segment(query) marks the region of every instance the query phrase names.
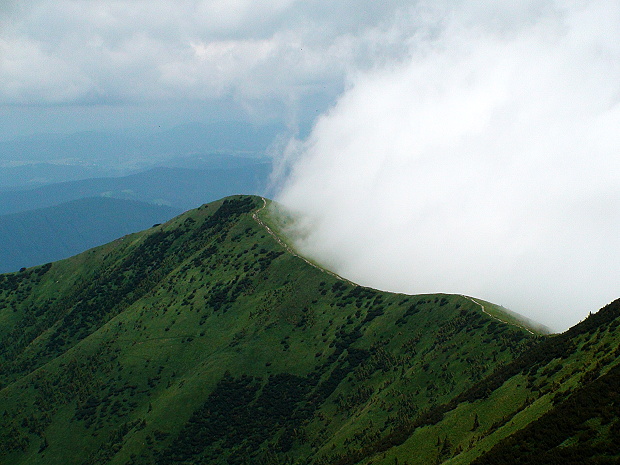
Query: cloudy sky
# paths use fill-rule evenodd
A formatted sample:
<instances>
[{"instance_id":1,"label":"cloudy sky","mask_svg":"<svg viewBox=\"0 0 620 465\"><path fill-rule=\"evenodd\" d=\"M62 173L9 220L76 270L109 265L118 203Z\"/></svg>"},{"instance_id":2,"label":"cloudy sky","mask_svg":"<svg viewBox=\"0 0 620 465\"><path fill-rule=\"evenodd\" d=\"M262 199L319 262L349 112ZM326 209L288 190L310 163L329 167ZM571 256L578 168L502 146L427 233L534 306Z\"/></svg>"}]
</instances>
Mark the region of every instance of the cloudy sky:
<instances>
[{"instance_id":1,"label":"cloudy sky","mask_svg":"<svg viewBox=\"0 0 620 465\"><path fill-rule=\"evenodd\" d=\"M284 123L290 131L272 150L279 164L274 177L283 187L277 199L304 216L302 226L294 232L300 249L356 282L394 291L464 293L497 302L557 329L564 329L620 295L620 181L620 8L615 1L490 0L384 1L206 0L202 1L126 0L6 0L0 4L0 139L39 132L73 132L88 129L131 129L198 121L235 120ZM309 134L295 135L299 126L311 127Z\"/></svg>"},{"instance_id":2,"label":"cloudy sky","mask_svg":"<svg viewBox=\"0 0 620 465\"><path fill-rule=\"evenodd\" d=\"M23 1L3 0L0 11L0 137L39 131L71 131L86 128L178 123L187 120L210 120L233 119L260 123L266 120L283 121L293 129L302 122L306 123L330 106L341 92L351 71L368 69L402 54L410 26L400 27L399 20L411 7L404 2L363 0L352 2L269 0L258 2L247 0L35 0Z\"/></svg>"}]
</instances>

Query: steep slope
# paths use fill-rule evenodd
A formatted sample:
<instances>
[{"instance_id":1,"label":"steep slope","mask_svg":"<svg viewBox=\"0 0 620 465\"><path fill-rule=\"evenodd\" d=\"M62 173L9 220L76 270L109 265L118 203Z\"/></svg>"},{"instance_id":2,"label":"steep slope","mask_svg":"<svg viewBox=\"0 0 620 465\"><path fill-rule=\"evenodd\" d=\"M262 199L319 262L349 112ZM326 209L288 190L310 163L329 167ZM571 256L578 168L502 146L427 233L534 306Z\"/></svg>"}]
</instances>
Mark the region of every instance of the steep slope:
<instances>
[{"instance_id":1,"label":"steep slope","mask_svg":"<svg viewBox=\"0 0 620 465\"><path fill-rule=\"evenodd\" d=\"M533 409L544 410L544 414L521 430L504 439L473 463L480 464L611 464L620 461L620 351L620 300L616 300L565 333L547 340L531 354L526 353L506 372L513 374L509 380L505 374L505 385L514 384L516 376L527 376L527 387L532 391ZM529 372L518 366L535 356L537 361L528 365Z\"/></svg>"},{"instance_id":2,"label":"steep slope","mask_svg":"<svg viewBox=\"0 0 620 465\"><path fill-rule=\"evenodd\" d=\"M124 235L145 229L156 223L163 223L182 212L178 209L135 201L106 198L86 198L47 208L0 216L0 272L4 273L69 257L92 247L104 244Z\"/></svg>"},{"instance_id":3,"label":"steep slope","mask_svg":"<svg viewBox=\"0 0 620 465\"><path fill-rule=\"evenodd\" d=\"M617 463L620 458L620 405L618 398L620 383L620 333L616 330L620 324L620 300L617 300L564 333L547 337L512 362L500 367L494 373L445 404L435 406L422 421L415 419L393 437L389 448L367 447L360 461L339 463L375 463L378 456L382 463L392 463L396 460L411 464L439 463L456 464L598 464Z\"/></svg>"},{"instance_id":4,"label":"steep slope","mask_svg":"<svg viewBox=\"0 0 620 465\"><path fill-rule=\"evenodd\" d=\"M207 464L354 463L364 460L372 445L380 453L394 449L413 431L411 425L432 420L429 415L541 340L522 326L500 322L469 297L449 295L410 296L376 291L349 283L293 254L267 226L261 197L232 197L201 207L161 225L56 263L0 277L0 462L16 464L134 464L203 463Z\"/></svg>"}]
</instances>

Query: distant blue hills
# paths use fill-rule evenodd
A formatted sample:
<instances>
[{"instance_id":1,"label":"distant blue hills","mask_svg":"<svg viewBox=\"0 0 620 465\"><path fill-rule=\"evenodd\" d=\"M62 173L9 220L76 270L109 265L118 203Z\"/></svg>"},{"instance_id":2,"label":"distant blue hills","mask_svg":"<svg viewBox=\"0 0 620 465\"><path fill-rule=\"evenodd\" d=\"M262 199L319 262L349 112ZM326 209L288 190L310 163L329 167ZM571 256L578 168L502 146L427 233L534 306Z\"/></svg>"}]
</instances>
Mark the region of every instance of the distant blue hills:
<instances>
[{"instance_id":1,"label":"distant blue hills","mask_svg":"<svg viewBox=\"0 0 620 465\"><path fill-rule=\"evenodd\" d=\"M69 201L89 197L104 197L138 201L160 205L167 205L184 211L199 206L208 201L235 194L261 194L266 189L269 175L271 171L271 164L267 162L256 163L230 168L199 169L160 167L132 175L120 177L96 178L45 185L34 189L5 191L0 193L0 215L20 212L57 205Z\"/></svg>"},{"instance_id":2,"label":"distant blue hills","mask_svg":"<svg viewBox=\"0 0 620 465\"><path fill-rule=\"evenodd\" d=\"M155 205L137 201L98 197L74 200L57 206L0 216L0 273L16 271L22 268L54 261L74 255L88 249L111 241L124 235L142 230L154 224L164 222L180 213L181 209Z\"/></svg>"},{"instance_id":3,"label":"distant blue hills","mask_svg":"<svg viewBox=\"0 0 620 465\"><path fill-rule=\"evenodd\" d=\"M126 234L149 228L152 224L163 222L187 210L232 194L262 194L266 191L271 167L271 163L257 162L230 168L197 169L162 167L123 177L86 179L42 186L34 189L0 192L0 273L7 272L68 257Z\"/></svg>"},{"instance_id":4,"label":"distant blue hills","mask_svg":"<svg viewBox=\"0 0 620 465\"><path fill-rule=\"evenodd\" d=\"M272 165L265 155L266 149L281 127L258 127L234 122L205 125L193 123L167 130L135 135L90 132L67 135L41 135L9 141L0 141L0 273L61 259L105 243L128 233L144 229L208 202L234 194L263 194L267 192Z\"/></svg>"}]
</instances>

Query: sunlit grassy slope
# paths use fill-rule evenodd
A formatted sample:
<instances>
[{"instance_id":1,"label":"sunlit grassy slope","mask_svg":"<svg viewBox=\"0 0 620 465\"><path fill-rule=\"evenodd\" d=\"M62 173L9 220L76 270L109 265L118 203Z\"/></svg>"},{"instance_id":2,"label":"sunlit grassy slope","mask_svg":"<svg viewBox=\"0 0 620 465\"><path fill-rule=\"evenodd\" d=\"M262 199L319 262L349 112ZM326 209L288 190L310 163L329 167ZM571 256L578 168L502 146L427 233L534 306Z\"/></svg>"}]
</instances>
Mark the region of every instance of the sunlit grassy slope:
<instances>
[{"instance_id":1,"label":"sunlit grassy slope","mask_svg":"<svg viewBox=\"0 0 620 465\"><path fill-rule=\"evenodd\" d=\"M435 463L448 460L467 464L508 434L542 416L560 393L578 390L584 382L568 372L593 363L594 351L615 341L612 329L587 348L573 344L573 364L555 370L549 350L518 359L555 339L532 334L531 330L501 321L503 314L487 314L480 303L464 296L393 294L357 286L308 263L282 244L272 222L264 223L264 201L260 197L235 196L200 207L171 221L54 264L0 277L0 464L238 464ZM589 333L582 333L583 344L590 344Z\"/></svg>"}]
</instances>

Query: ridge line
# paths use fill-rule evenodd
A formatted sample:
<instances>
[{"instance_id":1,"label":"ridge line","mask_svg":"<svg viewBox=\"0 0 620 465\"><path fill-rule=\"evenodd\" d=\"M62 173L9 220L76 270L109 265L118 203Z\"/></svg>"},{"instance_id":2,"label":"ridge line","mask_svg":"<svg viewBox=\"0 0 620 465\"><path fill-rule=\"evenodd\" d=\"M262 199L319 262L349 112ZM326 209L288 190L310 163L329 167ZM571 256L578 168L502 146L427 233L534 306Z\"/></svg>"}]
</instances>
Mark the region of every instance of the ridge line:
<instances>
[{"instance_id":1,"label":"ridge line","mask_svg":"<svg viewBox=\"0 0 620 465\"><path fill-rule=\"evenodd\" d=\"M475 300L474 298L461 294L461 296L480 306L483 313L494 319L506 324L515 326L525 330L531 334L535 336L535 333L526 327L513 322L510 322L503 320L496 316L491 314L487 311L486 310L483 304Z\"/></svg>"},{"instance_id":2,"label":"ridge line","mask_svg":"<svg viewBox=\"0 0 620 465\"><path fill-rule=\"evenodd\" d=\"M258 214L267 207L267 202L265 198L261 196L264 205L257 209L252 215L253 219L269 233L276 241L279 244L289 253L298 258L299 258L311 266L342 281L346 282L354 286L358 286L357 284L331 271L321 267L316 264L311 262L307 259L296 252L275 233L264 221L259 218Z\"/></svg>"}]
</instances>

